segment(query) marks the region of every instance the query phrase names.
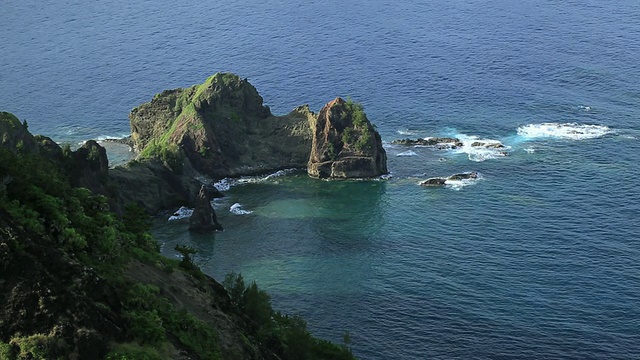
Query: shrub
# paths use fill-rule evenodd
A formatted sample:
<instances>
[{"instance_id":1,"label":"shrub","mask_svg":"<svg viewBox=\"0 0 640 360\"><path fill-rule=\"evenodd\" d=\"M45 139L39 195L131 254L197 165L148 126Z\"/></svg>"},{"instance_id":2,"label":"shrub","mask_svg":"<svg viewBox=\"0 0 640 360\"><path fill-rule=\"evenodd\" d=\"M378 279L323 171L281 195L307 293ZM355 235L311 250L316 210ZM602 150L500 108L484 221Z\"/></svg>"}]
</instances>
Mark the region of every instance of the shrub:
<instances>
[{"instance_id":1,"label":"shrub","mask_svg":"<svg viewBox=\"0 0 640 360\"><path fill-rule=\"evenodd\" d=\"M38 334L24 337L15 337L11 339L10 344L18 348L17 359L49 360L52 359L62 359L64 354L67 352L66 343L60 339L50 335Z\"/></svg>"},{"instance_id":2,"label":"shrub","mask_svg":"<svg viewBox=\"0 0 640 360\"><path fill-rule=\"evenodd\" d=\"M165 331L162 320L156 310L136 310L125 313L130 322L128 329L128 334L130 338L138 340L144 345L149 345L159 348L165 340Z\"/></svg>"},{"instance_id":3,"label":"shrub","mask_svg":"<svg viewBox=\"0 0 640 360\"><path fill-rule=\"evenodd\" d=\"M123 344L119 344L106 356L106 360L162 360L166 358L160 355L156 349L149 347L145 346L141 346L137 344L133 343L127 343Z\"/></svg>"},{"instance_id":4,"label":"shrub","mask_svg":"<svg viewBox=\"0 0 640 360\"><path fill-rule=\"evenodd\" d=\"M0 359L7 360L11 360L15 359L15 356L11 345L3 342L0 342Z\"/></svg>"}]
</instances>

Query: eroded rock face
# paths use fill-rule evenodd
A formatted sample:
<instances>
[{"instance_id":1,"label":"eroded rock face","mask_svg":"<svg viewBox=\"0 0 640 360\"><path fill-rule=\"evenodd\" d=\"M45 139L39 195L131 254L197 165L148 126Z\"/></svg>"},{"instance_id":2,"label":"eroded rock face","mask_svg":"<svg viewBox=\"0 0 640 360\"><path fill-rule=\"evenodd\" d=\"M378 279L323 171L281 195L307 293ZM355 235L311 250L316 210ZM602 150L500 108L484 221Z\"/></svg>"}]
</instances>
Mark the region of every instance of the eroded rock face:
<instances>
[{"instance_id":1,"label":"eroded rock face","mask_svg":"<svg viewBox=\"0 0 640 360\"><path fill-rule=\"evenodd\" d=\"M318 178L362 178L375 177L387 173L386 153L382 146L381 138L366 117L361 106L351 102L346 102L339 97L324 106L319 115L313 127L313 140L307 170L310 176Z\"/></svg>"},{"instance_id":2,"label":"eroded rock face","mask_svg":"<svg viewBox=\"0 0 640 360\"><path fill-rule=\"evenodd\" d=\"M246 80L235 75L218 73L207 79L205 83L184 89L169 90L155 96L153 100L132 110L130 116L132 135L131 139L135 151L140 153L140 158L161 157L168 152L178 152L187 159L198 172L216 178L264 173L285 168L304 167L309 157L312 137L310 123L315 121L315 115L306 107L301 107L284 116L273 116L256 89Z\"/></svg>"},{"instance_id":3,"label":"eroded rock face","mask_svg":"<svg viewBox=\"0 0 640 360\"><path fill-rule=\"evenodd\" d=\"M166 166L160 161L152 159L144 162L132 162L124 166L120 166L109 170L109 179L117 188L116 203L125 205L130 203L134 203L142 207L148 214L155 214L162 210L184 206L193 206L195 202L202 183L192 176L192 170L188 165L184 167L182 174L178 174Z\"/></svg>"},{"instance_id":4,"label":"eroded rock face","mask_svg":"<svg viewBox=\"0 0 640 360\"><path fill-rule=\"evenodd\" d=\"M211 205L210 201L215 197L220 197L219 194L222 195L214 188L210 188L204 185L202 185L197 197L193 214L190 218L190 222L189 231L202 232L222 231L223 227L217 222L217 217L214 210Z\"/></svg>"}]
</instances>

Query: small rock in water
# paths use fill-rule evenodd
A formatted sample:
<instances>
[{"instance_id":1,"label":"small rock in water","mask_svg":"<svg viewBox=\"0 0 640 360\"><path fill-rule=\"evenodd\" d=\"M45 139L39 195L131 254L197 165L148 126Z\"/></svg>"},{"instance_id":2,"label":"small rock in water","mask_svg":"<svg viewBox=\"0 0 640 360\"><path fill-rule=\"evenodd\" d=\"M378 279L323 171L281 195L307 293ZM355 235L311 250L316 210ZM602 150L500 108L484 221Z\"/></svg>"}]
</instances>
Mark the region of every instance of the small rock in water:
<instances>
[{"instance_id":1,"label":"small rock in water","mask_svg":"<svg viewBox=\"0 0 640 360\"><path fill-rule=\"evenodd\" d=\"M444 186L447 179L445 178L430 178L428 179L423 181L419 183L419 185L424 186Z\"/></svg>"},{"instance_id":2,"label":"small rock in water","mask_svg":"<svg viewBox=\"0 0 640 360\"><path fill-rule=\"evenodd\" d=\"M474 180L479 178L479 174L476 172L469 172L463 173L455 174L445 178L443 177L436 177L427 179L419 183L419 185L424 186L442 186L446 185L446 181Z\"/></svg>"},{"instance_id":3,"label":"small rock in water","mask_svg":"<svg viewBox=\"0 0 640 360\"><path fill-rule=\"evenodd\" d=\"M439 149L453 149L464 146L461 140L456 138L420 138L415 140L407 138L408 139L393 140L392 144L398 145L417 146L428 146L435 147Z\"/></svg>"}]
</instances>

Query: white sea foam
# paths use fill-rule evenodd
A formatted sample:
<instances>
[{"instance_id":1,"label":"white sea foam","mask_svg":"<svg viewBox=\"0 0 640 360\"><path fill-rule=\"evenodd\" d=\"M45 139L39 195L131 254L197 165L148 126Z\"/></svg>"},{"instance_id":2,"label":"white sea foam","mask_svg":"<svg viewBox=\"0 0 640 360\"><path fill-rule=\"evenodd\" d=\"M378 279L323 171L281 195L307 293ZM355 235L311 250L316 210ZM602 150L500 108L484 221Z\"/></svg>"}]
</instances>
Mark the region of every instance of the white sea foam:
<instances>
[{"instance_id":1,"label":"white sea foam","mask_svg":"<svg viewBox=\"0 0 640 360\"><path fill-rule=\"evenodd\" d=\"M129 136L129 134L123 134L119 135L101 135L91 139L83 140L77 144L81 146L84 145L87 141L91 140L95 140L95 141L100 143L105 141L108 140L118 140L123 139Z\"/></svg>"},{"instance_id":2,"label":"white sea foam","mask_svg":"<svg viewBox=\"0 0 640 360\"><path fill-rule=\"evenodd\" d=\"M543 123L539 124L531 124L520 126L517 130L518 135L527 139L542 138L554 138L578 140L597 138L605 135L612 131L609 127L601 125L589 125L574 123Z\"/></svg>"},{"instance_id":3,"label":"white sea foam","mask_svg":"<svg viewBox=\"0 0 640 360\"><path fill-rule=\"evenodd\" d=\"M522 149L529 154L531 154L535 152L535 149L533 148L524 148L526 149Z\"/></svg>"},{"instance_id":4,"label":"white sea foam","mask_svg":"<svg viewBox=\"0 0 640 360\"><path fill-rule=\"evenodd\" d=\"M495 159L507 156L506 150L510 149L510 147L502 145L501 141L490 139L482 139L477 136L472 136L463 134L459 134L455 136L462 141L463 146L453 150L458 153L466 153L470 161L481 162L492 159ZM482 146L471 146L478 143L482 143ZM494 147L500 145L503 147Z\"/></svg>"},{"instance_id":5,"label":"white sea foam","mask_svg":"<svg viewBox=\"0 0 640 360\"><path fill-rule=\"evenodd\" d=\"M416 133L408 129L399 129L401 130L397 130L397 132L398 134L407 136L411 135L415 135Z\"/></svg>"},{"instance_id":6,"label":"white sea foam","mask_svg":"<svg viewBox=\"0 0 640 360\"><path fill-rule=\"evenodd\" d=\"M236 215L245 215L250 214L253 212L251 211L245 210L243 209L241 204L237 203L235 203L229 208L230 212Z\"/></svg>"},{"instance_id":7,"label":"white sea foam","mask_svg":"<svg viewBox=\"0 0 640 360\"><path fill-rule=\"evenodd\" d=\"M245 184L254 183L258 183L268 181L278 177L288 175L298 170L299 169L283 169L285 170L280 170L274 173L262 176L248 176L237 178L226 178L219 181L213 184L216 189L221 192L228 191L232 187Z\"/></svg>"},{"instance_id":8,"label":"white sea foam","mask_svg":"<svg viewBox=\"0 0 640 360\"><path fill-rule=\"evenodd\" d=\"M167 219L170 221L182 219L190 217L193 213L194 210L183 206L174 212L174 214L170 217Z\"/></svg>"},{"instance_id":9,"label":"white sea foam","mask_svg":"<svg viewBox=\"0 0 640 360\"><path fill-rule=\"evenodd\" d=\"M477 183L478 181L482 179L482 175L478 172L478 177L473 179L451 180L449 180L449 179L445 181L445 187L449 188L453 190L458 191L467 186L473 185Z\"/></svg>"},{"instance_id":10,"label":"white sea foam","mask_svg":"<svg viewBox=\"0 0 640 360\"><path fill-rule=\"evenodd\" d=\"M397 154L396 156L400 157L417 156L419 155L413 151L409 150L408 151L402 152Z\"/></svg>"}]
</instances>

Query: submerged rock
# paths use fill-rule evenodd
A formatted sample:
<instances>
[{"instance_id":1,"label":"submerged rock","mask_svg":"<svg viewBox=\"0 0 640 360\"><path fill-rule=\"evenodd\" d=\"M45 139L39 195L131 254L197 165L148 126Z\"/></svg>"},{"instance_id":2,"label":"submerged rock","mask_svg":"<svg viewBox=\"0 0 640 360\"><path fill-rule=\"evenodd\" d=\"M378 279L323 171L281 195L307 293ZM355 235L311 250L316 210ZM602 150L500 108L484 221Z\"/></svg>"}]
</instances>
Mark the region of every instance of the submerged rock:
<instances>
[{"instance_id":1,"label":"submerged rock","mask_svg":"<svg viewBox=\"0 0 640 360\"><path fill-rule=\"evenodd\" d=\"M220 197L223 195L213 187L209 187L202 185L197 197L193 213L190 218L190 222L189 231L200 232L222 231L223 227L218 223L216 214L210 203L214 197Z\"/></svg>"},{"instance_id":2,"label":"submerged rock","mask_svg":"<svg viewBox=\"0 0 640 360\"><path fill-rule=\"evenodd\" d=\"M419 185L424 186L444 186L447 179L445 178L438 177L436 178L430 178L419 183Z\"/></svg>"},{"instance_id":3,"label":"submerged rock","mask_svg":"<svg viewBox=\"0 0 640 360\"><path fill-rule=\"evenodd\" d=\"M387 173L386 154L380 137L365 115L361 105L337 98L323 107L313 127L313 140L307 170L310 176L318 178L365 178L378 176Z\"/></svg>"},{"instance_id":4,"label":"submerged rock","mask_svg":"<svg viewBox=\"0 0 640 360\"><path fill-rule=\"evenodd\" d=\"M448 177L440 177L430 178L423 181L418 184L424 186L442 186L446 185L446 181L450 181L471 180L480 178L478 172L468 172L466 173L461 173L452 175Z\"/></svg>"},{"instance_id":5,"label":"submerged rock","mask_svg":"<svg viewBox=\"0 0 640 360\"><path fill-rule=\"evenodd\" d=\"M480 147L498 149L505 148L505 147L502 143L498 142L486 142L476 141L471 144L472 147Z\"/></svg>"}]
</instances>

